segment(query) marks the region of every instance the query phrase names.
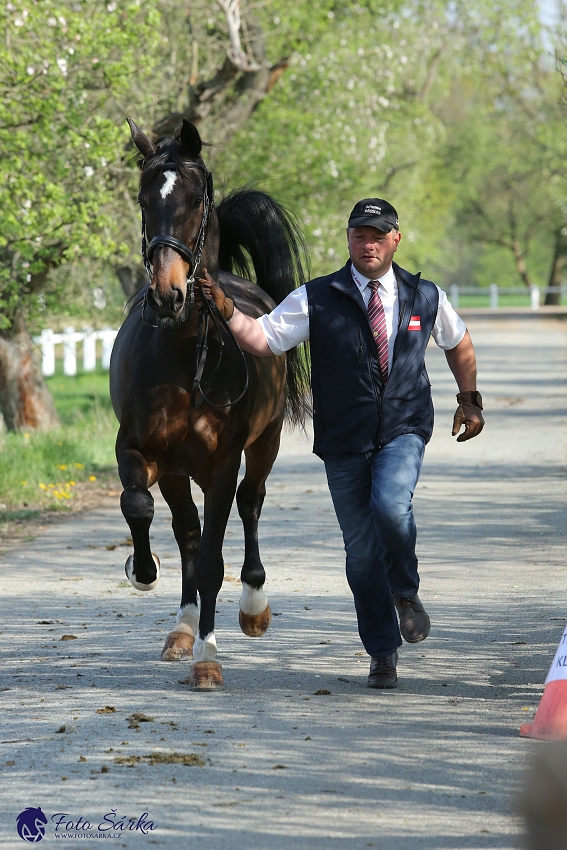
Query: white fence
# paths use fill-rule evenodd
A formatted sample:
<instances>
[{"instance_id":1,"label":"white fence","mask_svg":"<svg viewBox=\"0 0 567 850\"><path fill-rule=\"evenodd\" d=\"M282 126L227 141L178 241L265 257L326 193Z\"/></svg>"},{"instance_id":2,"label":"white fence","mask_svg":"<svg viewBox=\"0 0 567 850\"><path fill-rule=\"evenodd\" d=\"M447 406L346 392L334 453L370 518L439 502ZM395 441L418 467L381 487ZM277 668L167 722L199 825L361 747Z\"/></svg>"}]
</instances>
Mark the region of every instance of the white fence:
<instances>
[{"instance_id":1,"label":"white fence","mask_svg":"<svg viewBox=\"0 0 567 850\"><path fill-rule=\"evenodd\" d=\"M83 367L84 372L95 371L97 363L97 341L101 341L101 368L109 369L111 353L118 331L108 328L96 331L91 328L86 328L82 331L77 331L72 327L66 327L62 333L55 333L50 329L44 329L39 336L33 338L34 343L41 346L42 352L42 374L49 377L55 373L55 346L63 344L63 371L65 375L72 376L77 375L77 343L82 343Z\"/></svg>"},{"instance_id":2,"label":"white fence","mask_svg":"<svg viewBox=\"0 0 567 850\"><path fill-rule=\"evenodd\" d=\"M484 297L489 296L490 309L496 309L500 306L499 301L501 296L512 295L520 295L524 296L529 295L531 310L537 310L541 307L542 301L548 293L558 293L563 299L567 294L565 287L547 287L543 289L543 294L541 288L533 285L529 291L525 288L501 288L496 284L491 284L489 288L471 287L461 287L456 284L449 286L449 297L453 307L459 308L459 296L479 296Z\"/></svg>"}]
</instances>

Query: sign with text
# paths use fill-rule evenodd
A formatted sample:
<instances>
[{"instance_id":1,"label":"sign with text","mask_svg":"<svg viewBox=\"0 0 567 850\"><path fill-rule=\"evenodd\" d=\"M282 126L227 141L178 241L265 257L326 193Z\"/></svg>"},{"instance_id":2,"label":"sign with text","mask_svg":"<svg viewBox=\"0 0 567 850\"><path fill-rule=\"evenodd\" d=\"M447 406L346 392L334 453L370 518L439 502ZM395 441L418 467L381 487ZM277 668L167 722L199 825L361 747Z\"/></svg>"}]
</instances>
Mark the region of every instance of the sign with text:
<instances>
[{"instance_id":1,"label":"sign with text","mask_svg":"<svg viewBox=\"0 0 567 850\"><path fill-rule=\"evenodd\" d=\"M567 626L566 626L545 682L547 684L552 681L561 680L567 680Z\"/></svg>"}]
</instances>

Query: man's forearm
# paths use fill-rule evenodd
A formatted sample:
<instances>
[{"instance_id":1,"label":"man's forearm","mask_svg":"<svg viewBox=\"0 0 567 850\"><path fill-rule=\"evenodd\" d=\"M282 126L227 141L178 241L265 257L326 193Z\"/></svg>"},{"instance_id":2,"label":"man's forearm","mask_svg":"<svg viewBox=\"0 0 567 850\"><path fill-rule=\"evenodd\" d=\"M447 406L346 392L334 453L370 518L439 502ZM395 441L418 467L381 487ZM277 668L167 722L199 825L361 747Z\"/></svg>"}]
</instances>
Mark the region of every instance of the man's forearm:
<instances>
[{"instance_id":1,"label":"man's forearm","mask_svg":"<svg viewBox=\"0 0 567 850\"><path fill-rule=\"evenodd\" d=\"M455 378L460 392L464 392L476 390L476 359L474 349L471 338L467 330L462 340L455 348L445 351L446 358L449 366Z\"/></svg>"},{"instance_id":2,"label":"man's forearm","mask_svg":"<svg viewBox=\"0 0 567 850\"><path fill-rule=\"evenodd\" d=\"M261 326L255 319L241 312L235 307L233 315L230 320L230 329L242 349L254 355L261 356L267 356L272 354Z\"/></svg>"}]
</instances>

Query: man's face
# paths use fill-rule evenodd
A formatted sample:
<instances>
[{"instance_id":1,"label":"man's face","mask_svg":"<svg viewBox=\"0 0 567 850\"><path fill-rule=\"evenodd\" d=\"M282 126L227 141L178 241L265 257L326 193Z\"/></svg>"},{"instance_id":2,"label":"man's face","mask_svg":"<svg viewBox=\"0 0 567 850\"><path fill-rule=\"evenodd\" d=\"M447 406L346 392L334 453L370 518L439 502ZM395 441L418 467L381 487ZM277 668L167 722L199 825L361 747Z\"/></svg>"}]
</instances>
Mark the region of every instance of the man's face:
<instances>
[{"instance_id":1,"label":"man's face","mask_svg":"<svg viewBox=\"0 0 567 850\"><path fill-rule=\"evenodd\" d=\"M372 226L360 226L362 227L347 228L347 239L350 257L355 269L365 276L374 279L380 277L388 271L392 263L393 256L396 251L401 238L401 233L394 229L386 233Z\"/></svg>"}]
</instances>

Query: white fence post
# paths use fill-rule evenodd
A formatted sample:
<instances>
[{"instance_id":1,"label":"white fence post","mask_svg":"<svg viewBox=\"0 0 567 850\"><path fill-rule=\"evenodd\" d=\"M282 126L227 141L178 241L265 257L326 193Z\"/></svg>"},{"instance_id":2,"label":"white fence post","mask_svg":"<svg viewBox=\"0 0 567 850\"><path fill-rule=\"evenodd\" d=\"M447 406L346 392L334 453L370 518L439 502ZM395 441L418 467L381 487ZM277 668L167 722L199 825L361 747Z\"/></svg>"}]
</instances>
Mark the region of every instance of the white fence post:
<instances>
[{"instance_id":1,"label":"white fence post","mask_svg":"<svg viewBox=\"0 0 567 850\"><path fill-rule=\"evenodd\" d=\"M531 307L533 310L537 310L540 308L540 304L541 294L539 286L532 286L530 292Z\"/></svg>"},{"instance_id":2,"label":"white fence post","mask_svg":"<svg viewBox=\"0 0 567 850\"><path fill-rule=\"evenodd\" d=\"M83 368L85 372L96 371L96 335L92 328L88 327L84 329L83 344Z\"/></svg>"},{"instance_id":3,"label":"white fence post","mask_svg":"<svg viewBox=\"0 0 567 850\"><path fill-rule=\"evenodd\" d=\"M450 300L453 307L456 308L459 306L459 288L458 284L452 284L450 287Z\"/></svg>"},{"instance_id":4,"label":"white fence post","mask_svg":"<svg viewBox=\"0 0 567 850\"><path fill-rule=\"evenodd\" d=\"M39 337L34 338L34 342L39 343L42 349L42 374L45 376L52 376L55 372L55 335L51 329L44 329Z\"/></svg>"},{"instance_id":5,"label":"white fence post","mask_svg":"<svg viewBox=\"0 0 567 850\"><path fill-rule=\"evenodd\" d=\"M498 285L494 283L490 285L490 308L494 309L498 308L499 296L499 290Z\"/></svg>"},{"instance_id":6,"label":"white fence post","mask_svg":"<svg viewBox=\"0 0 567 850\"><path fill-rule=\"evenodd\" d=\"M108 370L110 366L110 360L114 341L117 335L117 332L109 328L105 328L98 333L99 337L102 341L102 347L101 368Z\"/></svg>"},{"instance_id":7,"label":"white fence post","mask_svg":"<svg viewBox=\"0 0 567 850\"><path fill-rule=\"evenodd\" d=\"M76 339L74 327L66 327L63 332L64 357L63 364L63 371L66 376L75 376L77 372L76 349Z\"/></svg>"}]
</instances>

